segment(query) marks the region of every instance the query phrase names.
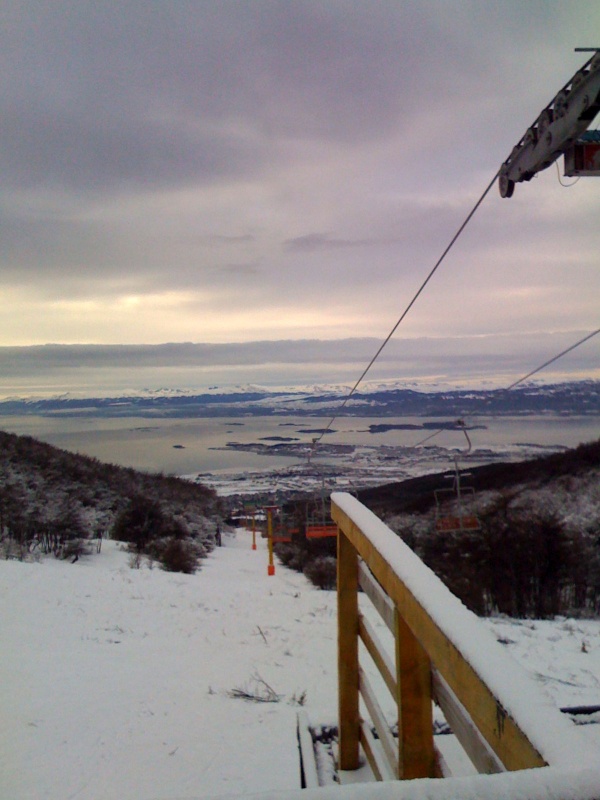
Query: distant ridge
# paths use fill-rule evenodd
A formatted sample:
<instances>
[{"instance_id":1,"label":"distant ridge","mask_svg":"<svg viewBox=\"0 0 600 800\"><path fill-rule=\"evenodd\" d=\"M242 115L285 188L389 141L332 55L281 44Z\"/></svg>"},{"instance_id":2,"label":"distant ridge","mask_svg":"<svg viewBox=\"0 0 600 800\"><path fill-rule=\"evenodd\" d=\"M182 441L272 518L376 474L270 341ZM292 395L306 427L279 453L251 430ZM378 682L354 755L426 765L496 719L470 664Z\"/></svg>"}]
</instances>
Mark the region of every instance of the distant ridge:
<instances>
[{"instance_id":1,"label":"distant ridge","mask_svg":"<svg viewBox=\"0 0 600 800\"><path fill-rule=\"evenodd\" d=\"M600 416L600 381L588 380L545 385L525 384L510 391L499 389L453 389L425 392L407 388L372 386L355 393L340 413L339 408L348 391L345 387L312 387L308 389L271 389L256 387L238 387L220 390L216 387L205 393L188 393L183 390L170 390L166 392L148 392L115 397L98 397L80 398L68 395L51 398L12 398L0 402L0 415L44 415L114 417L131 416L173 418L263 416L288 414L312 416L326 416L339 413L345 416L391 417L396 416L428 416L457 417L471 415L538 415L542 414Z\"/></svg>"}]
</instances>

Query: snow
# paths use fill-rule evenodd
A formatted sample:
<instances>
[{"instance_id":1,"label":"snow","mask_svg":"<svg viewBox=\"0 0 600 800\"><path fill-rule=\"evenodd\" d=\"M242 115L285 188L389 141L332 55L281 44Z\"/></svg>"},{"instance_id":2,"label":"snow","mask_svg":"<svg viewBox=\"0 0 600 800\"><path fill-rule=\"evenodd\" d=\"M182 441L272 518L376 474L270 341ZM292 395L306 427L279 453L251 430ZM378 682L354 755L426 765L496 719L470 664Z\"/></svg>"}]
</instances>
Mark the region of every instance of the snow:
<instances>
[{"instance_id":1,"label":"snow","mask_svg":"<svg viewBox=\"0 0 600 800\"><path fill-rule=\"evenodd\" d=\"M331 499L360 529L438 627L459 651L500 702L503 708L520 727L547 763L556 766L572 767L578 765L582 768L591 766L600 761L600 750L590 745L564 716L557 712L550 698L538 691L533 678L520 668L475 615L471 612L449 591L435 574L374 514L349 494L333 493Z\"/></svg>"},{"instance_id":2,"label":"snow","mask_svg":"<svg viewBox=\"0 0 600 800\"><path fill-rule=\"evenodd\" d=\"M9 798L128 800L219 793L243 794L262 787L275 790L299 786L295 699L306 691L308 712L314 709L320 721L336 722L335 594L315 591L302 575L277 568L275 577L267 577L267 559L262 540L257 551L251 551L251 535L228 536L195 576L131 569L116 543L104 542L102 553L72 565L50 559L41 564L1 562L0 635L3 645L0 684L0 702L2 709L0 797ZM281 697L278 703L253 703L227 696L235 688L257 690L253 677L261 677Z\"/></svg>"},{"instance_id":3,"label":"snow","mask_svg":"<svg viewBox=\"0 0 600 800\"><path fill-rule=\"evenodd\" d=\"M258 538L258 551L251 551L251 534L240 528L205 560L200 572L192 576L129 567L128 556L116 543L104 541L102 552L71 564L49 558L40 563L0 562L0 706L4 712L0 734L0 797L15 800L165 800L271 792L289 797L300 784L295 722L299 698L306 692L305 709L312 724L335 725L337 716L336 594L315 590L303 576L277 565L275 577L268 577L265 541ZM492 642L508 659L507 649L531 667L531 679L555 689L554 701L571 704L600 702L600 621L559 621L555 624L497 619L485 623ZM530 797L543 796L545 782L571 790L599 785L597 775L565 778L545 770L530 779ZM452 796L439 782L418 782L402 788L402 797ZM232 697L231 691L262 692L261 680L274 690L280 702L258 703ZM482 797L480 777L459 779L460 797ZM363 786L344 786L343 800L365 795ZM369 797L390 797L390 786L369 786ZM507 784L495 783L498 798L518 796ZM339 786L319 791L320 800L341 796ZM599 725L582 726L583 749ZM310 800L314 793L305 789L301 800ZM510 642L498 646L496 637Z\"/></svg>"},{"instance_id":4,"label":"snow","mask_svg":"<svg viewBox=\"0 0 600 800\"><path fill-rule=\"evenodd\" d=\"M600 774L598 770L587 770L581 773L563 772L550 768L542 770L531 770L500 774L441 780L430 779L370 784L366 792L364 784L360 785L290 792L283 795L279 793L265 793L246 796L246 800L312 800L366 800L419 800L597 800L599 796Z\"/></svg>"}]
</instances>

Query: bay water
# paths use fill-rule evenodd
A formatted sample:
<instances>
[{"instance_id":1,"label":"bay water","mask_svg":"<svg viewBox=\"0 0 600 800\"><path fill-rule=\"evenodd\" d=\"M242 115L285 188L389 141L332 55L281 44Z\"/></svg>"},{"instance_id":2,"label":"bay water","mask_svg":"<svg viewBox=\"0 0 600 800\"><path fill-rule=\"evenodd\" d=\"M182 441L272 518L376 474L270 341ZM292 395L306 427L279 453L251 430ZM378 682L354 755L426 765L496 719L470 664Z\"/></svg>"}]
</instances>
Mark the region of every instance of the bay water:
<instances>
[{"instance_id":1,"label":"bay water","mask_svg":"<svg viewBox=\"0 0 600 800\"><path fill-rule=\"evenodd\" d=\"M300 457L253 453L246 450L224 449L228 443L274 445L283 441L309 446L319 430L326 426L330 418L288 416L241 417L233 418L153 419L137 417L111 418L84 416L32 416L1 416L0 428L17 434L28 435L67 450L95 457L102 461L151 472L181 475L200 473L226 474L273 469L297 463ZM563 417L555 416L521 416L517 417L479 417L467 424L476 426L470 433L474 449L508 450L526 445L541 448L571 447L600 438L600 416ZM414 446L431 433L433 429L391 430L371 434L370 425L408 425L419 426L445 420L411 417L393 418L341 417L335 420L332 431L323 439L329 444L352 444L362 446ZM462 450L467 446L461 431L442 431L432 440L437 446Z\"/></svg>"}]
</instances>

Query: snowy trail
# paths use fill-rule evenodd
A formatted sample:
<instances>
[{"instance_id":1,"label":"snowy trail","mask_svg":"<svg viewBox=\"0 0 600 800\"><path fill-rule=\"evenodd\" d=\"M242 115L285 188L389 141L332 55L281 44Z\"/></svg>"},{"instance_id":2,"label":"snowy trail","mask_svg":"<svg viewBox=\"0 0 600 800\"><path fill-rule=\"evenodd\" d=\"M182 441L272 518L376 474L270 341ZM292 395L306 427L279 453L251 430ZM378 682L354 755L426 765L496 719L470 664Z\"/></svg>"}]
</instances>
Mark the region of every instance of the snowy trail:
<instances>
[{"instance_id":1,"label":"snowy trail","mask_svg":"<svg viewBox=\"0 0 600 800\"><path fill-rule=\"evenodd\" d=\"M251 551L251 534L241 529L205 560L199 573L192 576L128 567L128 555L114 542L104 542L102 554L82 559L74 565L48 558L42 565L0 561L0 709L0 799L15 800L166 800L300 788L295 727L298 697L306 696L305 707L313 724L335 724L337 715L336 593L315 590L303 576L277 565L275 577L268 577L265 541L258 538L258 551ZM600 704L600 620L524 621L493 618L485 624L551 695L556 705ZM261 678L280 696L278 703L256 703L230 697L231 690L260 691L261 685L252 679ZM600 723L582 728L600 744ZM372 619L382 639L387 635L383 623ZM390 698L387 710L391 721L395 712Z\"/></svg>"},{"instance_id":2,"label":"snowy trail","mask_svg":"<svg viewBox=\"0 0 600 800\"><path fill-rule=\"evenodd\" d=\"M300 787L295 725L298 706L293 700L306 691L307 707L317 709L319 719L334 722L336 711L335 594L315 591L303 576L278 567L275 576L267 577L264 541L252 552L249 534L241 530L205 561L195 577L129 568L126 554L107 541L101 554L76 565L49 560L42 564L4 563L1 590L3 648L0 693L3 712L0 796L14 800L29 798L93 800L169 798ZM232 689L257 690L252 676L260 676L280 697L279 703L255 703L227 696Z\"/></svg>"}]
</instances>

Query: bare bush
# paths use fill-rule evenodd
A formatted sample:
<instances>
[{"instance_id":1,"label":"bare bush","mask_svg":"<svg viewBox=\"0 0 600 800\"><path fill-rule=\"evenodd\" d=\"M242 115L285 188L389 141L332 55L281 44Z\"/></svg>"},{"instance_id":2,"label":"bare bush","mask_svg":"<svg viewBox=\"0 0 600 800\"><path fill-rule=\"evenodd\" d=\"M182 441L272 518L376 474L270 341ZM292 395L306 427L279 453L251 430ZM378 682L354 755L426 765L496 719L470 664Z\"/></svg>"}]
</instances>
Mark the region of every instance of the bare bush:
<instances>
[{"instance_id":1,"label":"bare bush","mask_svg":"<svg viewBox=\"0 0 600 800\"><path fill-rule=\"evenodd\" d=\"M320 589L327 590L335 589L336 585L337 571L337 561L335 557L331 556L319 556L304 567L304 573L309 580Z\"/></svg>"},{"instance_id":2,"label":"bare bush","mask_svg":"<svg viewBox=\"0 0 600 800\"><path fill-rule=\"evenodd\" d=\"M227 692L228 696L235 699L242 699L258 703L276 703L280 701L281 697L257 672L246 685L232 689Z\"/></svg>"},{"instance_id":3,"label":"bare bush","mask_svg":"<svg viewBox=\"0 0 600 800\"><path fill-rule=\"evenodd\" d=\"M167 542L158 559L163 569L170 572L179 572L187 574L192 574L198 569L200 561L200 553L194 542L188 539L184 539L170 538Z\"/></svg>"}]
</instances>

